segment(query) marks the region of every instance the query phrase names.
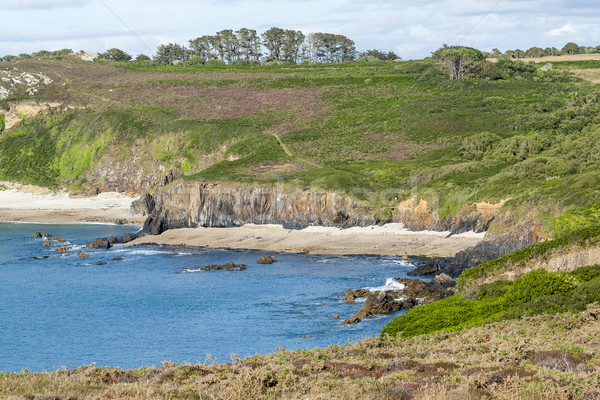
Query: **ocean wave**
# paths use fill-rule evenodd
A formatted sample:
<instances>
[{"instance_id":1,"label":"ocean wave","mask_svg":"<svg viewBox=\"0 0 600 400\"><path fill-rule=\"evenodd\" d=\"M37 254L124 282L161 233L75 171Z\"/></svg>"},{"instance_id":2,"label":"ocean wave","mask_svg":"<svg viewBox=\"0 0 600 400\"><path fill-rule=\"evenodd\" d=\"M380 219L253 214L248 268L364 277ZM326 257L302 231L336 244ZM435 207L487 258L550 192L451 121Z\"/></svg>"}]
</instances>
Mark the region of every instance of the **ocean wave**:
<instances>
[{"instance_id":1,"label":"ocean wave","mask_svg":"<svg viewBox=\"0 0 600 400\"><path fill-rule=\"evenodd\" d=\"M375 287L368 287L364 288L372 292L381 291L400 291L404 290L406 286L402 283L398 282L396 279L392 278L387 278L385 284L386 285Z\"/></svg>"}]
</instances>

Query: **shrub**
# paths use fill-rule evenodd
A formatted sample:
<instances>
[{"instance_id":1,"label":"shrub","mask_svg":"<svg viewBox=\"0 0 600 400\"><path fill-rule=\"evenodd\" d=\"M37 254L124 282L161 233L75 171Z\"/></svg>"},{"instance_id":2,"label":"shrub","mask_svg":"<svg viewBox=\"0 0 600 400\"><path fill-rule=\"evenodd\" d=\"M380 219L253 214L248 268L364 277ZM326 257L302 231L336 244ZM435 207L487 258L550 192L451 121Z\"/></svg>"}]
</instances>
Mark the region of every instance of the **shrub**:
<instances>
[{"instance_id":1,"label":"shrub","mask_svg":"<svg viewBox=\"0 0 600 400\"><path fill-rule=\"evenodd\" d=\"M574 276L578 281L583 282L587 282L599 276L600 276L600 265L594 265L581 267L571 272L570 275Z\"/></svg>"},{"instance_id":2,"label":"shrub","mask_svg":"<svg viewBox=\"0 0 600 400\"><path fill-rule=\"evenodd\" d=\"M188 64L193 65L203 65L207 62L206 61L203 57L199 56L195 55L197 56L193 56L188 62Z\"/></svg>"},{"instance_id":3,"label":"shrub","mask_svg":"<svg viewBox=\"0 0 600 400\"><path fill-rule=\"evenodd\" d=\"M574 290L577 285L576 279L571 275L564 273L557 273L549 272L543 268L538 268L516 279L514 283L509 287L505 297L508 304L513 305L523 304L541 296L552 295L566 295Z\"/></svg>"},{"instance_id":4,"label":"shrub","mask_svg":"<svg viewBox=\"0 0 600 400\"><path fill-rule=\"evenodd\" d=\"M501 141L501 137L495 134L487 132L483 132L463 139L462 144L458 151L463 158L470 160L481 160L487 152L494 148L497 143Z\"/></svg>"},{"instance_id":5,"label":"shrub","mask_svg":"<svg viewBox=\"0 0 600 400\"><path fill-rule=\"evenodd\" d=\"M210 66L217 66L226 65L226 63L222 60L207 60L205 63L205 65Z\"/></svg>"}]
</instances>

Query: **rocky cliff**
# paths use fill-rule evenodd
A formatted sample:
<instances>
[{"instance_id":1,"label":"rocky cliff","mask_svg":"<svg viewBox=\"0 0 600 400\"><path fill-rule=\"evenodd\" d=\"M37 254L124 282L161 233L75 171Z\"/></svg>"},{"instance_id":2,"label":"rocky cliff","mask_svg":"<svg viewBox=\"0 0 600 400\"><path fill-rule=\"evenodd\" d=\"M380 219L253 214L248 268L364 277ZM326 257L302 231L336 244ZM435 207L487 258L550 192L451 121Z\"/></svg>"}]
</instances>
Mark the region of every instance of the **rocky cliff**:
<instances>
[{"instance_id":1,"label":"rocky cliff","mask_svg":"<svg viewBox=\"0 0 600 400\"><path fill-rule=\"evenodd\" d=\"M158 193L145 195L133 204L132 212L149 215L145 229L148 233L157 234L167 229L186 227L216 227L239 226L247 223L264 224L281 224L290 228L301 228L311 225L346 227L375 225L393 222L403 224L410 230L433 230L457 233L468 231L485 232L499 214L501 203L494 206L474 205L468 212L443 218L423 199L411 198L387 209L375 209L371 205L334 192L321 192L274 185L250 185L194 182L174 184Z\"/></svg>"},{"instance_id":2,"label":"rocky cliff","mask_svg":"<svg viewBox=\"0 0 600 400\"><path fill-rule=\"evenodd\" d=\"M132 205L132 213L148 215L143 231L146 234L159 234L168 229L188 227L220 227L239 226L247 223L262 224L281 224L288 228L301 228L311 225L334 226L343 228L391 223L401 223L410 230L433 230L459 233L467 231L486 232L492 226L494 231L502 233L488 236L485 241L450 258L438 258L427 260L416 270L415 275L446 273L455 277L466 269L541 240L541 226L531 221L518 224L511 212L502 209L503 201L493 204L484 202L465 207L461 213L443 219L425 200L413 197L387 209L376 209L366 202L362 202L338 193L306 190L278 185L249 185L199 182L181 183L173 183L157 193L144 195Z\"/></svg>"}]
</instances>

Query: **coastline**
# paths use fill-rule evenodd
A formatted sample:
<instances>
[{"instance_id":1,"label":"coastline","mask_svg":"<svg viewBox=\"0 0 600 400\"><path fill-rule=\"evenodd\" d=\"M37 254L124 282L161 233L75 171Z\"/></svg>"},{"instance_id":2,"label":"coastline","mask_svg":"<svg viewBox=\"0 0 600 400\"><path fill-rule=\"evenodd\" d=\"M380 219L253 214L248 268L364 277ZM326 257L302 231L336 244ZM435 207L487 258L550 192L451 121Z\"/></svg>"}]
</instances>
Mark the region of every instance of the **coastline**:
<instances>
[{"instance_id":1,"label":"coastline","mask_svg":"<svg viewBox=\"0 0 600 400\"><path fill-rule=\"evenodd\" d=\"M460 251L475 245L483 239L484 233L467 233L449 236L450 232L420 231L409 231L400 224L388 224L383 226L355 227L345 229L313 226L300 230L286 229L279 225L260 225L248 224L240 227L218 228L191 228L171 229L159 235L142 237L127 244L159 244L238 249L248 249L275 252L343 255L367 254L397 256L453 256ZM71 198L65 191L52 191L37 186L0 182L4 190L0 190L0 221L9 222L54 223L101 223L114 224L119 219L130 225L143 225L146 217L141 215L129 216L130 204L136 198L113 192L105 192L96 196Z\"/></svg>"},{"instance_id":2,"label":"coastline","mask_svg":"<svg viewBox=\"0 0 600 400\"><path fill-rule=\"evenodd\" d=\"M137 198L114 192L107 192L91 197L71 198L65 191L55 191L31 185L23 185L4 182L0 182L0 186L6 190L0 190L0 221L7 222L56 223L100 223L115 224L117 220L125 220L128 225L143 225L146 217L140 216L129 216L130 203Z\"/></svg>"},{"instance_id":3,"label":"coastline","mask_svg":"<svg viewBox=\"0 0 600 400\"><path fill-rule=\"evenodd\" d=\"M301 230L286 229L279 225L263 225L247 224L239 227L221 228L184 228L168 230L159 235L142 237L126 244L126 246L145 244L194 246L216 248L247 249L276 252L342 255L354 255L367 254L387 256L427 256L450 257L460 251L477 244L483 239L484 233L467 233L448 236L449 232L422 231L416 232L404 229L401 224L389 224L382 226L356 227L345 229L312 226Z\"/></svg>"}]
</instances>

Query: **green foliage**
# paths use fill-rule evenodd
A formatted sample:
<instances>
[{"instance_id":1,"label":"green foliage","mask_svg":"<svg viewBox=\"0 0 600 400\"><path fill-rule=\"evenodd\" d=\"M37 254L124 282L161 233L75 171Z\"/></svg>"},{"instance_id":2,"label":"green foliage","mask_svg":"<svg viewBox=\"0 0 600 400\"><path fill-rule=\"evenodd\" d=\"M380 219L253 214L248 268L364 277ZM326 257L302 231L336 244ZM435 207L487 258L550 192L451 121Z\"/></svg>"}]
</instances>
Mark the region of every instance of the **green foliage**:
<instances>
[{"instance_id":1,"label":"green foliage","mask_svg":"<svg viewBox=\"0 0 600 400\"><path fill-rule=\"evenodd\" d=\"M600 265L593 265L581 267L571 272L571 275L575 277L579 282L587 282L592 280L599 276L600 276Z\"/></svg>"},{"instance_id":2,"label":"green foliage","mask_svg":"<svg viewBox=\"0 0 600 400\"><path fill-rule=\"evenodd\" d=\"M480 160L494 148L496 144L502 140L502 139L499 135L487 132L479 133L467 138L463 139L462 144L458 151L462 157L468 160Z\"/></svg>"},{"instance_id":3,"label":"green foliage","mask_svg":"<svg viewBox=\"0 0 600 400\"><path fill-rule=\"evenodd\" d=\"M432 59L439 64L441 68L447 72L450 79L461 79L474 72L485 58L482 52L474 48L463 46L445 46L435 51L432 55Z\"/></svg>"},{"instance_id":4,"label":"green foliage","mask_svg":"<svg viewBox=\"0 0 600 400\"><path fill-rule=\"evenodd\" d=\"M470 282L474 280L500 271L509 270L517 270L524 266L527 262L535 258L537 260L543 260L551 255L553 251L565 248L569 246L580 246L589 245L600 241L600 226L595 226L584 228L565 234L554 239L540 242L515 251L507 255L478 265L463 272L460 276L457 283L459 288L463 289L469 286Z\"/></svg>"},{"instance_id":5,"label":"green foliage","mask_svg":"<svg viewBox=\"0 0 600 400\"><path fill-rule=\"evenodd\" d=\"M38 118L25 121L0 138L0 180L14 180L25 183L36 184L49 187L57 186L59 173L55 162L56 144L50 133Z\"/></svg>"},{"instance_id":6,"label":"green foliage","mask_svg":"<svg viewBox=\"0 0 600 400\"><path fill-rule=\"evenodd\" d=\"M526 303L538 297L549 295L554 295L563 296L571 292L577 285L575 278L569 274L561 273L553 273L549 272L543 268L538 268L515 280L504 296L509 304L513 305Z\"/></svg>"},{"instance_id":7,"label":"green foliage","mask_svg":"<svg viewBox=\"0 0 600 400\"><path fill-rule=\"evenodd\" d=\"M5 124L5 115L6 114L2 113L0 115L0 133L2 133L5 129L6 125Z\"/></svg>"},{"instance_id":8,"label":"green foliage","mask_svg":"<svg viewBox=\"0 0 600 400\"><path fill-rule=\"evenodd\" d=\"M122 50L117 48L112 48L108 50L104 54L100 55L103 58L116 61L130 61L132 57L129 54Z\"/></svg>"},{"instance_id":9,"label":"green foliage","mask_svg":"<svg viewBox=\"0 0 600 400\"><path fill-rule=\"evenodd\" d=\"M600 266L582 267L570 273L549 272L542 268L531 271L512 282L506 281L499 281L477 287L466 296L455 295L446 299L409 310L406 314L397 317L383 328L382 335L396 336L399 332L405 338L442 331L453 331L506 319L519 318L524 315L530 315L584 310L587 304L600 301Z\"/></svg>"}]
</instances>

